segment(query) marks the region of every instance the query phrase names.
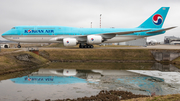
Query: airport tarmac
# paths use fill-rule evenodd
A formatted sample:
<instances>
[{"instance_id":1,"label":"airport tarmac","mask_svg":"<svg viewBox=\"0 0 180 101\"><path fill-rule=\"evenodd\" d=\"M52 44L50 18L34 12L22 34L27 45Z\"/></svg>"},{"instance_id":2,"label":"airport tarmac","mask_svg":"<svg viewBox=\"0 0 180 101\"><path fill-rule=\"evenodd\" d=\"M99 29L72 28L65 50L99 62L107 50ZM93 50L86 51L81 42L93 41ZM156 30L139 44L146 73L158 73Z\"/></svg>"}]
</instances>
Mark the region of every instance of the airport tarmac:
<instances>
[{"instance_id":1,"label":"airport tarmac","mask_svg":"<svg viewBox=\"0 0 180 101\"><path fill-rule=\"evenodd\" d=\"M44 49L169 49L167 50L174 49L172 50L176 49L180 49L180 45L152 45L154 46L149 46L145 47L141 46L126 46L128 47L124 46L121 46L117 47L119 46L111 47L113 46L107 47L109 46L103 47L104 46L101 47L87 48L71 47L29 47L29 49L30 50L37 50L41 49L39 50ZM28 50L28 48L20 48L20 50L16 51L13 52L26 51ZM0 55L8 53L6 54L13 53L11 52L3 52L1 53L0 54ZM19 49L17 48L9 48L12 49ZM8 49L7 47L6 49Z\"/></svg>"},{"instance_id":2,"label":"airport tarmac","mask_svg":"<svg viewBox=\"0 0 180 101\"><path fill-rule=\"evenodd\" d=\"M137 47L139 46L135 47L99 47L94 49L180 49L180 46L178 45L155 45L153 46L142 47L144 46Z\"/></svg>"},{"instance_id":3,"label":"airport tarmac","mask_svg":"<svg viewBox=\"0 0 180 101\"><path fill-rule=\"evenodd\" d=\"M123 47L125 46L121 47L122 46L118 47L117 46L115 47L111 47L113 46L109 47L108 46L106 47L101 46L103 47L94 47L93 49L180 49L180 45L156 45L152 46L146 46L148 47L138 46L137 47L135 46L130 47L132 46ZM41 49L90 49L92 48L85 48L71 47L49 47L45 48L43 47L38 48Z\"/></svg>"}]
</instances>

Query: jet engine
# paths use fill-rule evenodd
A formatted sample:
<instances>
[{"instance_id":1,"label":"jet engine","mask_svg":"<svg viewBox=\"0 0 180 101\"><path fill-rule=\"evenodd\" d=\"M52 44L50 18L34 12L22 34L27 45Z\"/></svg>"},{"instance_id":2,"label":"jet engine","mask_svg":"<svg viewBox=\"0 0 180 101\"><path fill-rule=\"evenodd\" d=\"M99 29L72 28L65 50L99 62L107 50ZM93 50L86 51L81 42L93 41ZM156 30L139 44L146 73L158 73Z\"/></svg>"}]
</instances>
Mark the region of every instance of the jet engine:
<instances>
[{"instance_id":1,"label":"jet engine","mask_svg":"<svg viewBox=\"0 0 180 101\"><path fill-rule=\"evenodd\" d=\"M63 41L64 46L76 46L77 44L77 40L74 38L64 38Z\"/></svg>"},{"instance_id":2,"label":"jet engine","mask_svg":"<svg viewBox=\"0 0 180 101\"><path fill-rule=\"evenodd\" d=\"M103 38L101 37L103 36L95 35L88 35L87 38L87 43L90 44L98 44L102 43Z\"/></svg>"}]
</instances>

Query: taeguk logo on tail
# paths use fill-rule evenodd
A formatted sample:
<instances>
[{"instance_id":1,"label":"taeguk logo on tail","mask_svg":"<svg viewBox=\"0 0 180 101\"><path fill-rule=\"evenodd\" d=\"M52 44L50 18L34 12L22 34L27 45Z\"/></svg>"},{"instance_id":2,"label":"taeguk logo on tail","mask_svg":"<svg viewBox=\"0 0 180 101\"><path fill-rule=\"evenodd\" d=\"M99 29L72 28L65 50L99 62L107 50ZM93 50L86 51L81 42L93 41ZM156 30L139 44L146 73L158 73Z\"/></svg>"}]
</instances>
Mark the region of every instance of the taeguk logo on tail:
<instances>
[{"instance_id":1,"label":"taeguk logo on tail","mask_svg":"<svg viewBox=\"0 0 180 101\"><path fill-rule=\"evenodd\" d=\"M163 21L163 17L159 14L157 14L153 16L153 23L156 25L161 25Z\"/></svg>"}]
</instances>

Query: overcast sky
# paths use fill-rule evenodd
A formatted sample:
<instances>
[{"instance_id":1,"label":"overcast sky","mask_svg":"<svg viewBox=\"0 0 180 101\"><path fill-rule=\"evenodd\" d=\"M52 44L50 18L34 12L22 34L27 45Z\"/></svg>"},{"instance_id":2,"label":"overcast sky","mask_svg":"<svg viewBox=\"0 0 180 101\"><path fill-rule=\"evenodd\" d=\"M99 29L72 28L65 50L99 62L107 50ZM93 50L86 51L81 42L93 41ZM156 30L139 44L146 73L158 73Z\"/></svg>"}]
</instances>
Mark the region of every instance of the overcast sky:
<instances>
[{"instance_id":1,"label":"overcast sky","mask_svg":"<svg viewBox=\"0 0 180 101\"><path fill-rule=\"evenodd\" d=\"M55 25L64 26L77 27L90 28L90 23L93 22L93 28L99 28L99 22L100 14L102 14L102 28L108 28L112 27L119 28L131 28L139 26L143 22L162 6L167 7L171 7L165 21L163 28L175 26L179 26L175 29L167 31L164 35L160 35L148 38L149 39L155 39L159 41L163 41L165 36L175 36L180 37L180 4L180 0L0 0L0 35L14 26L23 25ZM0 41L4 38L0 37Z\"/></svg>"}]
</instances>

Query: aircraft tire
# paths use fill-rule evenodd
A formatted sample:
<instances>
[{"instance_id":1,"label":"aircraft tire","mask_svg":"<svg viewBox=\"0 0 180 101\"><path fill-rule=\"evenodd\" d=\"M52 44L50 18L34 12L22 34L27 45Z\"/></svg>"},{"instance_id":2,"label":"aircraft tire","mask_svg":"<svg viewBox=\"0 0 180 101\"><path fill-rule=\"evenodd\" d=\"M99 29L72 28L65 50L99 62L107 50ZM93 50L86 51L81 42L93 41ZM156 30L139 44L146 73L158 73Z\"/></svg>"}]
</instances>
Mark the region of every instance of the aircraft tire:
<instances>
[{"instance_id":1,"label":"aircraft tire","mask_svg":"<svg viewBox=\"0 0 180 101\"><path fill-rule=\"evenodd\" d=\"M21 45L16 46L19 48L21 48Z\"/></svg>"}]
</instances>

